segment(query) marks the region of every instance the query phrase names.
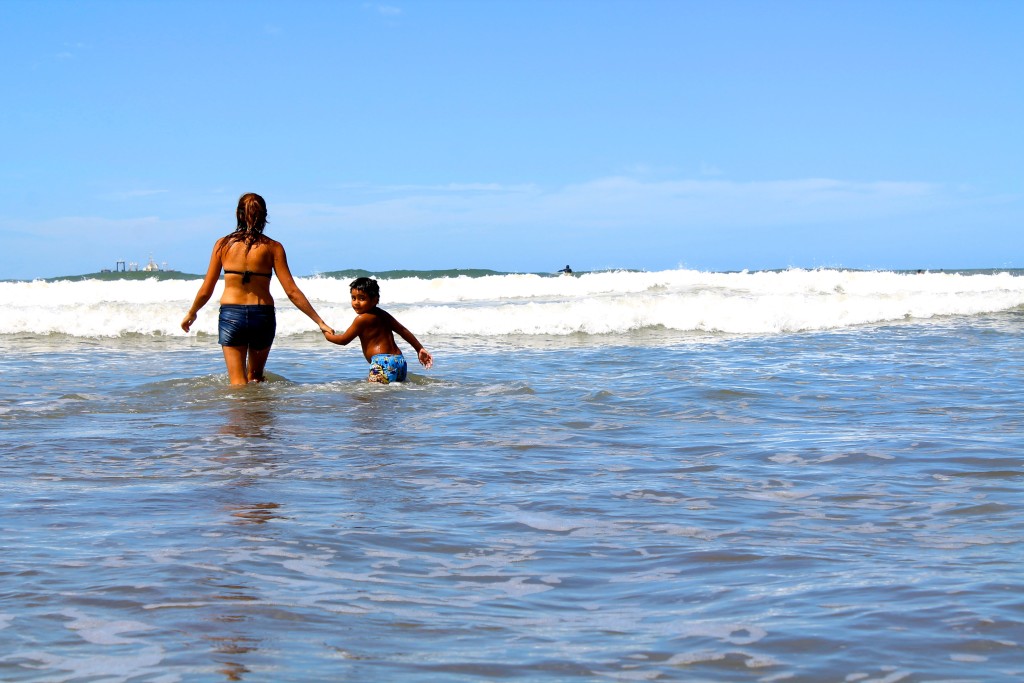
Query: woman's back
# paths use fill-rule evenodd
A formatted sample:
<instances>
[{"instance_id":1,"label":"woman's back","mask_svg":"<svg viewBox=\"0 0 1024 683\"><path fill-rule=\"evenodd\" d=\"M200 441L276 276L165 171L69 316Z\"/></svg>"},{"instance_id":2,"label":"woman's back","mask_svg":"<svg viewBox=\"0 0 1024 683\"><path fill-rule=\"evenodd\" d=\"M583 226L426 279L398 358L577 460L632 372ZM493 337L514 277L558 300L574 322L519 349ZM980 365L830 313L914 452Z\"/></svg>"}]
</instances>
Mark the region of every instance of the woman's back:
<instances>
[{"instance_id":1,"label":"woman's back","mask_svg":"<svg viewBox=\"0 0 1024 683\"><path fill-rule=\"evenodd\" d=\"M246 304L273 305L274 301L270 293L270 284L274 268L276 242L262 235L248 248L243 240L231 240L230 236L223 238L219 246L224 276L224 289L221 299L221 304Z\"/></svg>"}]
</instances>

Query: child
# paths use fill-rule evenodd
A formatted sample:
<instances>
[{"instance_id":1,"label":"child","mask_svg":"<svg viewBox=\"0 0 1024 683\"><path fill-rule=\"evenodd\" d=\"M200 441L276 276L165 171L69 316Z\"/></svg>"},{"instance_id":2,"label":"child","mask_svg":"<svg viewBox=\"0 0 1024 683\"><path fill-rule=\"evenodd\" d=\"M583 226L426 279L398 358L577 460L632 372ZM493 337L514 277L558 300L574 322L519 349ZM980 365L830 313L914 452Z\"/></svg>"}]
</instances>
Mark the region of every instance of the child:
<instances>
[{"instance_id":1,"label":"child","mask_svg":"<svg viewBox=\"0 0 1024 683\"><path fill-rule=\"evenodd\" d=\"M387 312L377 307L379 300L379 286L376 280L361 276L350 284L351 302L353 310L358 314L346 332L338 334L324 332L325 338L335 344L346 345L354 339L359 337L364 356L371 363L367 381L384 384L406 381L407 365L404 357L394 338L395 331L416 350L419 362L428 369L432 367L432 356L419 342L413 334Z\"/></svg>"}]
</instances>

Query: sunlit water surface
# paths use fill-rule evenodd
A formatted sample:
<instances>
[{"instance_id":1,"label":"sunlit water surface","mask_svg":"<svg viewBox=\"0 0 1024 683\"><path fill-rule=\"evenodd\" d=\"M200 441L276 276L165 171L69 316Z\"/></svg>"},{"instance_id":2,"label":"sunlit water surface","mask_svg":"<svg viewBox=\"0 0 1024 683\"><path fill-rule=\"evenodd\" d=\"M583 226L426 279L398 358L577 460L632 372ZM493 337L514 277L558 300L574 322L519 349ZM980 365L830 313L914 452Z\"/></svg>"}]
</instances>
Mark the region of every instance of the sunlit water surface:
<instances>
[{"instance_id":1,"label":"sunlit water surface","mask_svg":"<svg viewBox=\"0 0 1024 683\"><path fill-rule=\"evenodd\" d=\"M210 337L94 340L46 336L0 336L0 547L0 680L9 681L803 681L1013 681L1024 677L1024 468L1022 464L1024 317L1018 312L825 332L744 337L644 334L556 338L433 338L436 367L403 386L368 386L358 351L328 346L313 336L286 339L272 351L268 385L227 387L218 348Z\"/></svg>"}]
</instances>

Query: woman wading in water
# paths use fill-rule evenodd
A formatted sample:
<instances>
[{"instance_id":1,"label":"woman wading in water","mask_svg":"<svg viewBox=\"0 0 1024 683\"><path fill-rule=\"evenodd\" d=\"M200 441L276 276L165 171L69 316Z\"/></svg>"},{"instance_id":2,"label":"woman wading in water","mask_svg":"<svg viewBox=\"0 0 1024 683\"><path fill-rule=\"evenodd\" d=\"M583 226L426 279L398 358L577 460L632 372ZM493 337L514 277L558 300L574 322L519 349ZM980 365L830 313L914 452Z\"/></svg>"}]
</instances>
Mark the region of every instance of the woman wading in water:
<instances>
[{"instance_id":1,"label":"woman wading in water","mask_svg":"<svg viewBox=\"0 0 1024 683\"><path fill-rule=\"evenodd\" d=\"M223 268L224 274L224 290L220 301L219 336L231 384L245 384L252 381L264 381L264 371L276 330L274 301L270 293L270 279L276 274L287 296L295 306L317 324L322 332L333 334L333 329L325 324L294 281L287 264L285 250L280 243L262 234L268 220L265 200L254 192L240 196L236 213L237 226L234 232L220 239L215 243L207 273L193 303L180 327L187 333L197 318L197 313L211 298Z\"/></svg>"}]
</instances>

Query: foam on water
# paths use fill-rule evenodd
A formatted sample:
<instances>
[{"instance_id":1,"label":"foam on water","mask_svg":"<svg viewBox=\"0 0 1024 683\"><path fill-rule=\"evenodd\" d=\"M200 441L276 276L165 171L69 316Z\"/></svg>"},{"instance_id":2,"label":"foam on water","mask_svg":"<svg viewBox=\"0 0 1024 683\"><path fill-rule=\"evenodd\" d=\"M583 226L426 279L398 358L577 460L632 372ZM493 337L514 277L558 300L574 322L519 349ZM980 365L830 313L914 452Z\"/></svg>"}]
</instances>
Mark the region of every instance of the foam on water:
<instances>
[{"instance_id":1,"label":"foam on water","mask_svg":"<svg viewBox=\"0 0 1024 683\"><path fill-rule=\"evenodd\" d=\"M656 272L596 272L573 277L546 277L528 274L420 278L414 276L382 281L382 305L400 316L409 329L432 334L489 336L531 335L611 334L657 328L689 333L760 334L833 329L880 322L996 312L1024 305L1024 278L1010 274L908 273L819 270L725 273L673 270ZM179 325L198 288L196 281L151 279L139 281L0 282L0 334L61 334L79 337L115 337L127 334L184 336ZM314 277L298 279L299 285L328 323L343 328L352 320L346 279ZM271 288L278 305L278 335L282 337L316 333L311 321L289 304L276 279ZM216 335L219 288L193 328L193 333Z\"/></svg>"}]
</instances>

